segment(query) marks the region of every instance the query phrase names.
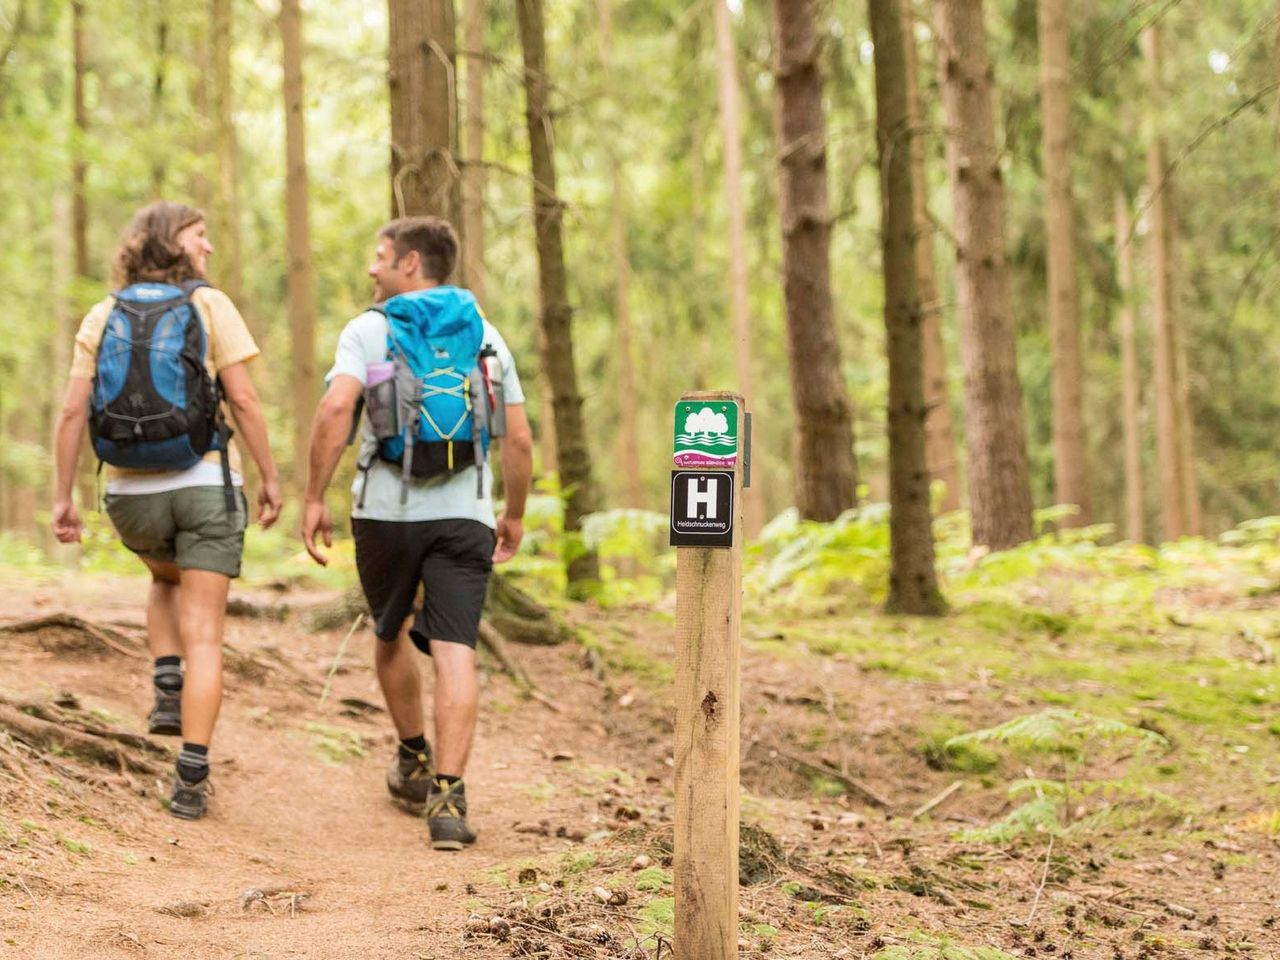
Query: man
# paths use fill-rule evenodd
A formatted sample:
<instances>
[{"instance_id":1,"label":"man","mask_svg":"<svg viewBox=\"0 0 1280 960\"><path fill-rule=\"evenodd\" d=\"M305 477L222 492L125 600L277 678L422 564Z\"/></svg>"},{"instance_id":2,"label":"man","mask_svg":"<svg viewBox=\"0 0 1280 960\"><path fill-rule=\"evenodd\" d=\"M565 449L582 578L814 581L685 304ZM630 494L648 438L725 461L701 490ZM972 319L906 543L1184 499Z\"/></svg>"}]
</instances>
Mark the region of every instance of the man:
<instances>
[{"instance_id":1,"label":"man","mask_svg":"<svg viewBox=\"0 0 1280 960\"><path fill-rule=\"evenodd\" d=\"M147 608L147 637L154 662L155 705L149 717L150 733L183 735L169 808L174 817L197 820L207 812L208 750L222 699L222 636L229 581L239 575L247 520L238 453L225 434L214 449L188 447L185 469L108 468L105 507L125 546L139 556L152 578ZM261 476L258 520L264 530L277 519L282 496L261 406L246 366L260 352L237 308L225 294L202 283L212 250L201 211L179 203L157 202L137 211L114 256L114 281L119 293L98 303L86 315L77 333L69 382L55 435L56 491L51 524L59 542L79 542L83 528L71 494L92 397L99 417L97 430L110 417L129 422L141 438L143 420L169 420L174 402L166 396L163 415L143 418L113 412L112 386L99 380L128 356L132 365L151 363L149 376L130 375L113 390L116 398L146 406L155 390L173 336L145 336L129 324L142 322L146 311L131 293L186 296L186 301L159 321L171 325L192 305L204 332L190 342L200 345L190 365L206 369L194 380L206 389L204 437L225 415L212 385L216 380ZM111 452L128 449L128 442L109 442L99 453L117 463ZM174 430L189 425L185 409ZM134 445L136 462L147 460Z\"/></svg>"},{"instance_id":2,"label":"man","mask_svg":"<svg viewBox=\"0 0 1280 960\"><path fill-rule=\"evenodd\" d=\"M360 469L353 484L352 524L360 579L374 619L376 637L375 669L400 743L386 781L393 799L415 814L425 813L433 849L459 850L476 839L469 826L463 777L474 734L478 697L474 650L491 566L513 556L523 537L522 519L532 468L532 440L514 360L500 333L477 312L470 294L445 285L457 260L458 240L450 224L437 217L412 217L391 221L378 234L375 259L369 270L379 304L393 298L428 312L446 302L481 324L483 343L496 351L506 400L506 433L500 444L506 499L503 515L495 518L488 467L484 462L426 480L406 479L400 467L379 457L379 444L366 418L361 431ZM388 359L388 318L372 309L349 322L339 338L334 365L325 378L329 386L313 421L302 533L311 556L322 565L328 562L315 540L331 546L332 522L323 497L342 454L370 369ZM435 755L426 741L419 675L411 644L432 658L435 675ZM420 583L425 589L423 609L407 622Z\"/></svg>"}]
</instances>

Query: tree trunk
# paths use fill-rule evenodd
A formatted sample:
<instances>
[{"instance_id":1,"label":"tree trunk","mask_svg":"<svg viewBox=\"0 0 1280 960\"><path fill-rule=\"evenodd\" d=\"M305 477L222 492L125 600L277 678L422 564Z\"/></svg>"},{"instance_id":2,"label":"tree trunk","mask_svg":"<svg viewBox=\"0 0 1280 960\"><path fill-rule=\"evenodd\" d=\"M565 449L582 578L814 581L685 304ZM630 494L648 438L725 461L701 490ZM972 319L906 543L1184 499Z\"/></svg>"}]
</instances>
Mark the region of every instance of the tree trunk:
<instances>
[{"instance_id":1,"label":"tree trunk","mask_svg":"<svg viewBox=\"0 0 1280 960\"><path fill-rule=\"evenodd\" d=\"M783 242L783 277L794 422L792 451L797 509L805 519L831 521L856 503L857 478L851 406L841 372L840 350L835 329L829 258L831 220L828 203L825 115L822 100L822 79L818 69L819 36L816 28L814 0L773 0L776 83L775 118L779 160L780 212Z\"/></svg>"},{"instance_id":2,"label":"tree trunk","mask_svg":"<svg viewBox=\"0 0 1280 960\"><path fill-rule=\"evenodd\" d=\"M465 87L466 95L463 151L462 196L462 265L464 282L482 305L486 302L486 285L484 224L485 174L483 163L484 121L484 84L486 64L485 39L485 0L463 0L463 52L466 59Z\"/></svg>"},{"instance_id":3,"label":"tree trunk","mask_svg":"<svg viewBox=\"0 0 1280 960\"><path fill-rule=\"evenodd\" d=\"M71 217L73 258L75 273L73 312L81 315L90 306L92 282L88 244L88 223L87 190L88 167L86 153L89 123L85 94L85 79L88 69L85 47L85 4L80 0L72 0L73 83L73 128L71 134L72 176L72 204ZM78 464L76 484L79 490L81 508L87 510L96 510L96 458L87 439L82 443Z\"/></svg>"},{"instance_id":4,"label":"tree trunk","mask_svg":"<svg viewBox=\"0 0 1280 960\"><path fill-rule=\"evenodd\" d=\"M1005 203L999 153L995 141L992 70L987 55L982 0L937 0L938 59L946 132L947 167L953 194L957 261L956 288L965 376L968 476L974 545L999 551L1030 539L1032 532L1032 506L1025 425L1012 325L1004 244Z\"/></svg>"},{"instance_id":5,"label":"tree trunk","mask_svg":"<svg viewBox=\"0 0 1280 960\"><path fill-rule=\"evenodd\" d=\"M1153 296L1152 301L1154 397L1156 412L1157 467L1160 478L1160 509L1163 540L1171 540L1197 532L1195 482L1191 469L1189 424L1182 424L1180 369L1185 370L1185 361L1179 361L1180 340L1177 329L1171 189L1164 138L1153 120L1147 148L1147 185L1150 196L1148 216L1151 247ZM1161 39L1157 24L1145 29L1143 43L1149 71L1153 115L1157 115L1166 99L1163 77Z\"/></svg>"},{"instance_id":6,"label":"tree trunk","mask_svg":"<svg viewBox=\"0 0 1280 960\"><path fill-rule=\"evenodd\" d=\"M211 216L216 212L213 208L214 191L208 172L208 164L214 151L210 132L214 126L210 103L211 73L210 58L211 54L210 45L212 21L211 17L202 29L193 29L189 39L191 60L194 74L191 80L192 107L196 119L192 148L197 159L192 169L189 185L190 192L196 206Z\"/></svg>"},{"instance_id":7,"label":"tree trunk","mask_svg":"<svg viewBox=\"0 0 1280 960\"><path fill-rule=\"evenodd\" d=\"M911 137L912 194L915 213L915 258L918 295L922 312L922 356L926 411L925 430L926 457L932 479L943 483L942 512L958 510L962 505L962 480L951 406L946 355L942 332L942 312L936 272L934 245L935 228L928 212L928 181L925 170L923 137L918 132ZM903 27L908 123L915 132L925 127L919 93L917 44L914 31L915 23L910 2L902 2Z\"/></svg>"},{"instance_id":8,"label":"tree trunk","mask_svg":"<svg viewBox=\"0 0 1280 960\"><path fill-rule=\"evenodd\" d=\"M310 424L317 397L315 350L315 306L308 205L308 176L306 154L302 26L299 0L281 0L279 23L282 44L283 90L286 142L286 204L287 308L290 333L291 385L294 426L293 479L296 494L301 497L305 486Z\"/></svg>"},{"instance_id":9,"label":"tree trunk","mask_svg":"<svg viewBox=\"0 0 1280 960\"><path fill-rule=\"evenodd\" d=\"M90 276L87 231L87 200L86 196L87 164L85 157L85 144L88 128L88 118L85 97L85 78L87 71L84 43L85 5L82 0L72 0L73 86L72 179L72 231L76 278L87 280ZM82 301L84 297L77 297L76 310L86 305Z\"/></svg>"},{"instance_id":10,"label":"tree trunk","mask_svg":"<svg viewBox=\"0 0 1280 960\"><path fill-rule=\"evenodd\" d=\"M557 194L552 138L552 120L547 108L548 82L542 0L517 0L519 30L523 53L527 124L529 133L533 182L533 199L541 301L540 324L546 337L542 360L551 387L561 490L564 501L564 547L569 594L583 598L594 591L599 579L597 556L583 541L580 530L583 518L598 508L582 416L582 401L577 382L562 237L563 203Z\"/></svg>"},{"instance_id":11,"label":"tree trunk","mask_svg":"<svg viewBox=\"0 0 1280 960\"><path fill-rule=\"evenodd\" d=\"M609 152L612 186L611 232L614 258L616 321L614 354L616 359L618 394L620 401L620 429L617 439L617 462L622 474L624 506L637 509L644 504L640 476L637 412L639 401L637 394L632 349L631 313L629 300L630 266L627 232L627 213L626 180L621 159L616 146L610 146ZM609 85L612 66L612 21L611 0L598 0L600 27L600 54L602 71Z\"/></svg>"},{"instance_id":12,"label":"tree trunk","mask_svg":"<svg viewBox=\"0 0 1280 960\"><path fill-rule=\"evenodd\" d=\"M1084 375L1080 339L1080 312L1075 260L1071 158L1069 25L1066 0L1038 0L1043 168L1046 213L1048 310L1051 348L1052 415L1055 498L1058 504L1074 504L1079 512L1060 521L1064 527L1086 526L1090 521L1091 503L1088 486L1087 447L1082 396Z\"/></svg>"},{"instance_id":13,"label":"tree trunk","mask_svg":"<svg viewBox=\"0 0 1280 960\"><path fill-rule=\"evenodd\" d=\"M165 90L168 69L169 11L167 4L161 2L157 7L157 21L155 29L156 46L152 85L151 122L153 130L159 131L162 127L165 109ZM164 194L167 172L166 166L167 154L162 148L153 151L151 158L151 185L153 198L161 198Z\"/></svg>"},{"instance_id":14,"label":"tree trunk","mask_svg":"<svg viewBox=\"0 0 1280 960\"><path fill-rule=\"evenodd\" d=\"M214 126L214 146L218 169L210 229L212 240L219 252L211 259L217 284L244 312L240 188L238 172L238 145L232 110L233 103L231 58L233 31L231 0L211 0L212 107ZM260 339L263 331L255 324L252 312L247 312L247 318L256 337Z\"/></svg>"},{"instance_id":15,"label":"tree trunk","mask_svg":"<svg viewBox=\"0 0 1280 960\"><path fill-rule=\"evenodd\" d=\"M743 195L739 95L735 48L727 0L711 0L717 60L719 108L724 146L724 166L729 235L729 251L730 313L738 387L750 410L755 398L752 367L751 319L749 309L746 243L745 206ZM752 539L758 536L765 522L762 484L757 483L744 490L744 518L746 538Z\"/></svg>"},{"instance_id":16,"label":"tree trunk","mask_svg":"<svg viewBox=\"0 0 1280 960\"><path fill-rule=\"evenodd\" d=\"M1133 277L1132 229L1128 203L1122 191L1117 190L1115 198L1115 220L1117 279L1121 298L1119 320L1121 347L1122 415L1125 475L1125 537L1135 543L1142 543L1144 536L1144 516L1140 416L1140 377L1136 335Z\"/></svg>"},{"instance_id":17,"label":"tree trunk","mask_svg":"<svg viewBox=\"0 0 1280 960\"><path fill-rule=\"evenodd\" d=\"M456 40L454 0L389 0L389 73L392 147L391 166L393 216L437 215L458 222L459 180L455 154L457 138L457 105L455 84Z\"/></svg>"},{"instance_id":18,"label":"tree trunk","mask_svg":"<svg viewBox=\"0 0 1280 960\"><path fill-rule=\"evenodd\" d=\"M55 315L55 324L50 353L52 374L49 378L48 415L46 422L49 426L44 439L50 451L54 446L53 430L63 403L72 357L73 345L79 322L74 293L73 197L68 195L66 180L59 178L55 185L51 202L50 243L53 287L50 292ZM48 504L52 502L56 492L56 476L51 462L47 477Z\"/></svg>"},{"instance_id":19,"label":"tree trunk","mask_svg":"<svg viewBox=\"0 0 1280 960\"><path fill-rule=\"evenodd\" d=\"M886 612L925 615L940 615L946 608L937 585L931 524L930 482L925 443L926 409L923 386L922 351L922 315L916 280L916 233L917 207L913 200L912 145L916 130L909 113L907 67L900 0L869 0L869 21L874 48L878 151L882 198L881 240L885 293L884 304L889 372L888 420L891 565Z\"/></svg>"}]
</instances>

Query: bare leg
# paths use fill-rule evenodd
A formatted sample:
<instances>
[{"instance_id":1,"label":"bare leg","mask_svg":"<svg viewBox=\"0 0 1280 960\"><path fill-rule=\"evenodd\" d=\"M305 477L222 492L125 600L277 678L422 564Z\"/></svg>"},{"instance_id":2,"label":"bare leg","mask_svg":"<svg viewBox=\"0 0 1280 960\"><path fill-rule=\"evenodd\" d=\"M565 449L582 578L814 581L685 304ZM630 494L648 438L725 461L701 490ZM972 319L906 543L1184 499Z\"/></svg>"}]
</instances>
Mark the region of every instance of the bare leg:
<instances>
[{"instance_id":1,"label":"bare leg","mask_svg":"<svg viewBox=\"0 0 1280 960\"><path fill-rule=\"evenodd\" d=\"M178 603L180 571L176 565L143 559L153 578L149 594L147 609L147 635L150 652L153 658L165 656L181 656L183 651L180 633Z\"/></svg>"},{"instance_id":2,"label":"bare leg","mask_svg":"<svg viewBox=\"0 0 1280 960\"><path fill-rule=\"evenodd\" d=\"M410 621L406 621L396 639L390 642L375 638L375 663L377 675L390 714L399 738L403 740L422 735L424 727L420 674L415 659L415 651L408 634Z\"/></svg>"},{"instance_id":3,"label":"bare leg","mask_svg":"<svg viewBox=\"0 0 1280 960\"><path fill-rule=\"evenodd\" d=\"M207 746L210 742L222 700L222 643L226 604L230 579L222 574L201 570L182 570L178 597L179 621L187 665L182 698L182 725L184 741Z\"/></svg>"},{"instance_id":4,"label":"bare leg","mask_svg":"<svg viewBox=\"0 0 1280 960\"><path fill-rule=\"evenodd\" d=\"M430 645L436 680L434 704L436 743L436 768L440 773L459 777L463 775L472 744L476 724L479 690L475 664L476 656L475 651L463 644L432 639Z\"/></svg>"}]
</instances>

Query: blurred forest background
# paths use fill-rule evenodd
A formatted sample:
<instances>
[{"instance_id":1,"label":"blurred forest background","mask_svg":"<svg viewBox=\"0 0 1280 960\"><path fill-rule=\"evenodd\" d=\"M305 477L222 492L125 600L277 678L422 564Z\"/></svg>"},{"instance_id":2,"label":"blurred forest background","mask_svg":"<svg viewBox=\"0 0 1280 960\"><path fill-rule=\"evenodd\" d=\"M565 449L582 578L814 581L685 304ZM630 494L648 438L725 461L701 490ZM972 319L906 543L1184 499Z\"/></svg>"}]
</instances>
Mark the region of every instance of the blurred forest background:
<instances>
[{"instance_id":1,"label":"blurred forest background","mask_svg":"<svg viewBox=\"0 0 1280 960\"><path fill-rule=\"evenodd\" d=\"M208 3L0 0L0 317L0 521L8 551L46 543L51 431L76 322L108 287L110 254L133 209L156 197L189 200L209 211L214 280L235 298L264 348L252 370L267 403L277 456L288 479L299 482L295 438L315 402L339 329L371 299L366 271L378 226L414 201L388 173L395 102L447 131L449 149L425 154L454 211L483 209L464 233L473 261L461 271L516 352L537 436L549 438L550 392L539 350L539 275L527 116L528 43L522 53L520 17L536 7L545 41L546 124L557 176L546 196L561 203L567 292L587 448L597 491L578 514L610 508L666 508L672 403L689 388L746 389L755 415L758 524L797 505L807 449L790 381L806 379L812 356L788 366L788 334L811 318L802 299L789 312L783 273L788 205L778 140L796 111L784 103L778 24L805 16L793 54L818 66L818 124L791 144L824 144L831 290L839 376L849 400L861 502L889 499L889 428L874 27L865 4L662 0L560 0L554 3L324 3L301 8L301 61L286 70L299 7L270 0L212 0ZM1276 509L1280 486L1280 349L1274 336L1280 303L1280 6L1271 1L1088 0L943 2L872 5L904 18L909 76L882 76L882 84L912 96L921 174L922 286L930 465L935 509L962 507L990 495L988 482L966 483L985 354L1001 352L965 329L957 253L971 241L944 158L948 132L972 130L948 115L946 89L975 41L993 67L994 147L1005 200L1003 257L982 262L1008 285L1006 326L1015 336L1030 495L1036 508L1078 502L1081 511L1052 513L1059 523L1114 523L1114 537L1152 541L1225 530ZM291 240L286 205L286 98L295 97L305 121L304 203L306 245ZM394 37L431 70L447 61L443 115L406 88ZM1055 229L1074 231L1050 297ZM542 490L554 493L555 447L541 445ZM986 30L939 38L976 11ZM978 539L998 548L1027 538L1016 531ZM937 319L943 353L929 357L930 316ZM1053 42L1065 42L1066 61L1054 67ZM734 278L746 284L735 321ZM1077 303L1053 320L1051 302Z\"/></svg>"}]
</instances>

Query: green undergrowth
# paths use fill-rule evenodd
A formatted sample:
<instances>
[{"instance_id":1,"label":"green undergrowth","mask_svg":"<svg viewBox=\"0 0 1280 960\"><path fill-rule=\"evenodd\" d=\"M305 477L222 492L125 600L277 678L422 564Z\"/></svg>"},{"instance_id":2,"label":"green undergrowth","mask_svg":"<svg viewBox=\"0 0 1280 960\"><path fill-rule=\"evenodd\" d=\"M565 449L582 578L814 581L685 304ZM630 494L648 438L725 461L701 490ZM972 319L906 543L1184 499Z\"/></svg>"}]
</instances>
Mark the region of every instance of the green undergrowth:
<instances>
[{"instance_id":1,"label":"green undergrowth","mask_svg":"<svg viewBox=\"0 0 1280 960\"><path fill-rule=\"evenodd\" d=\"M917 933L911 939L910 943L886 947L871 955L871 960L1015 960L1014 955L993 947L974 947L962 946L947 938L941 938Z\"/></svg>"}]
</instances>

